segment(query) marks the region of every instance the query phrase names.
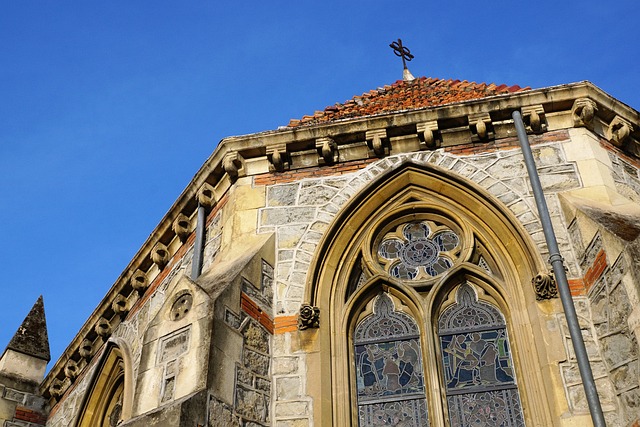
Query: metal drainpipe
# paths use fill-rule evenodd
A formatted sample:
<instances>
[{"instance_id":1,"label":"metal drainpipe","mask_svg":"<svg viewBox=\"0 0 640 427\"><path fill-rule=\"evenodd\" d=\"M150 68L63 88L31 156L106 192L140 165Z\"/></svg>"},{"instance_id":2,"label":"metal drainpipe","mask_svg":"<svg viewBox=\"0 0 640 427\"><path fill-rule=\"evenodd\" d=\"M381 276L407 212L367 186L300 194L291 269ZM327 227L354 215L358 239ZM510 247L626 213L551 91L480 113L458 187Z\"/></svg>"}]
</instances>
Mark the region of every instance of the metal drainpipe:
<instances>
[{"instance_id":1,"label":"metal drainpipe","mask_svg":"<svg viewBox=\"0 0 640 427\"><path fill-rule=\"evenodd\" d=\"M206 207L199 203L198 202L198 207L196 231L196 237L194 245L194 251L192 265L191 279L196 280L199 276L201 274L203 261L203 253L205 229L206 213Z\"/></svg>"},{"instance_id":2,"label":"metal drainpipe","mask_svg":"<svg viewBox=\"0 0 640 427\"><path fill-rule=\"evenodd\" d=\"M606 427L600 402L592 372L569 287L565 270L563 259L560 253L541 185L520 111L514 111L512 115L521 147L543 229L550 256L549 261L552 266L568 326L587 400L594 427Z\"/></svg>"}]
</instances>

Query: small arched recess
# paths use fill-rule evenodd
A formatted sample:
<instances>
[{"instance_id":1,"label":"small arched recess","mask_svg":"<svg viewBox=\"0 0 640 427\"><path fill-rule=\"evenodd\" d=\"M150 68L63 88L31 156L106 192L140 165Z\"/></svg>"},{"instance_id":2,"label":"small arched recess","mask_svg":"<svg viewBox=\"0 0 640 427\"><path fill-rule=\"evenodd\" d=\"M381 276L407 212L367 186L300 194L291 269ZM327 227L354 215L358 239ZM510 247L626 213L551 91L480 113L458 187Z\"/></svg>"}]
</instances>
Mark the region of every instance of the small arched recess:
<instances>
[{"instance_id":1,"label":"small arched recess","mask_svg":"<svg viewBox=\"0 0 640 427\"><path fill-rule=\"evenodd\" d=\"M417 165L407 161L368 184L342 209L323 238L313 262L306 289L306 300L321 309L319 361L323 379L317 401L321 403L321 425L371 425L366 413L389 418L383 422L398 424L404 418L425 417L430 426L465 425L456 421L456 403L469 398L468 391L482 393L481 400L493 396L492 406L500 406L508 398L518 400L505 411L512 413L509 425L553 425L549 402L544 391L550 380L544 347L535 345L542 341L532 278L546 268L528 234L504 205L474 183L432 165ZM475 304L496 313L487 325L476 319L467 330L447 329L441 318L463 311L455 309L461 304ZM453 338L463 347L486 345L475 355L484 360L470 368L453 355ZM406 320L396 336L378 327L375 332L362 332L389 314ZM452 374L452 359L456 364L456 373ZM485 367L480 375L480 363Z\"/></svg>"}]
</instances>

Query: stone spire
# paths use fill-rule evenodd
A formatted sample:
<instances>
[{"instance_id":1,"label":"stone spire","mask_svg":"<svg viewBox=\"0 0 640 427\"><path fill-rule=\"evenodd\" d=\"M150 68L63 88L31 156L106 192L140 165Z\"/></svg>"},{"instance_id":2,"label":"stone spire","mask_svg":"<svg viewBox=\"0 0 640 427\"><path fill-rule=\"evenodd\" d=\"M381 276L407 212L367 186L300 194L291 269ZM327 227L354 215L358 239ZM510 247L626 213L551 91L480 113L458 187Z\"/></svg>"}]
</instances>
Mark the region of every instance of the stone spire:
<instances>
[{"instance_id":1,"label":"stone spire","mask_svg":"<svg viewBox=\"0 0 640 427\"><path fill-rule=\"evenodd\" d=\"M51 358L46 323L43 300L43 296L40 296L28 314L7 346L7 350L12 350L16 352L35 357L49 362Z\"/></svg>"}]
</instances>

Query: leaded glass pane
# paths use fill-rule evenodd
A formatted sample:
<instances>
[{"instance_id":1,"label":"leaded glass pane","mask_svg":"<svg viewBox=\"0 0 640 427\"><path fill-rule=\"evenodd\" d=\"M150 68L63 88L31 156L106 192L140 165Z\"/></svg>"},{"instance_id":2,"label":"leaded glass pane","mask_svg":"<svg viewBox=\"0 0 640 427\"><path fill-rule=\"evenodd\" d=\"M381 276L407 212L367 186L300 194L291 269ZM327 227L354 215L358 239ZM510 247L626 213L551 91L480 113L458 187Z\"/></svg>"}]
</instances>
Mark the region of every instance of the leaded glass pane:
<instances>
[{"instance_id":1,"label":"leaded glass pane","mask_svg":"<svg viewBox=\"0 0 640 427\"><path fill-rule=\"evenodd\" d=\"M379 248L378 252L383 258L391 260L399 257L404 245L402 241L394 239L383 241Z\"/></svg>"},{"instance_id":2,"label":"leaded glass pane","mask_svg":"<svg viewBox=\"0 0 640 427\"><path fill-rule=\"evenodd\" d=\"M454 264L451 257L456 255L452 252L460 245L460 237L451 230L438 226L441 231L434 231L432 236L432 229L426 221L418 222L414 221L405 224L393 231L386 234L379 245L377 251L380 260L392 277L404 280L418 280L436 276L451 268Z\"/></svg>"},{"instance_id":3,"label":"leaded glass pane","mask_svg":"<svg viewBox=\"0 0 640 427\"><path fill-rule=\"evenodd\" d=\"M415 321L407 314L396 310L390 297L382 292L374 301L373 313L361 321L356 327L354 335L356 374L356 386L358 405L359 423L360 427L388 425L424 426L428 425L427 411L419 334L419 330Z\"/></svg>"},{"instance_id":4,"label":"leaded glass pane","mask_svg":"<svg viewBox=\"0 0 640 427\"><path fill-rule=\"evenodd\" d=\"M415 240L426 239L429 235L430 231L428 225L422 222L414 222L406 225L403 230L403 234L405 238L409 241Z\"/></svg>"},{"instance_id":5,"label":"leaded glass pane","mask_svg":"<svg viewBox=\"0 0 640 427\"><path fill-rule=\"evenodd\" d=\"M525 425L519 396L516 388L478 393L473 393L451 396L447 398L450 416L451 426L494 427L520 427Z\"/></svg>"},{"instance_id":6,"label":"leaded glass pane","mask_svg":"<svg viewBox=\"0 0 640 427\"><path fill-rule=\"evenodd\" d=\"M424 388L419 343L417 339L359 345L355 347L356 357L358 399L361 401L402 394L417 393L424 394Z\"/></svg>"},{"instance_id":7,"label":"leaded glass pane","mask_svg":"<svg viewBox=\"0 0 640 427\"><path fill-rule=\"evenodd\" d=\"M445 385L448 391L458 390L481 387L514 384L514 374L505 329L496 329L487 331L442 336L441 340Z\"/></svg>"},{"instance_id":8,"label":"leaded glass pane","mask_svg":"<svg viewBox=\"0 0 640 427\"><path fill-rule=\"evenodd\" d=\"M359 426L393 426L416 427L429 426L426 402L424 398L420 399L404 400L391 402L379 403L364 405L359 405Z\"/></svg>"},{"instance_id":9,"label":"leaded glass pane","mask_svg":"<svg viewBox=\"0 0 640 427\"><path fill-rule=\"evenodd\" d=\"M451 231L445 231L441 232L434 236L433 241L438 247L440 251L451 251L457 247L459 243L459 239L457 235Z\"/></svg>"},{"instance_id":10,"label":"leaded glass pane","mask_svg":"<svg viewBox=\"0 0 640 427\"><path fill-rule=\"evenodd\" d=\"M515 375L504 318L498 309L492 305L478 300L474 290L469 284L463 284L458 289L456 296L456 303L441 314L439 321L440 348L442 356L443 376L447 397L451 427L464 426L492 426L519 427L525 425L515 379Z\"/></svg>"}]
</instances>

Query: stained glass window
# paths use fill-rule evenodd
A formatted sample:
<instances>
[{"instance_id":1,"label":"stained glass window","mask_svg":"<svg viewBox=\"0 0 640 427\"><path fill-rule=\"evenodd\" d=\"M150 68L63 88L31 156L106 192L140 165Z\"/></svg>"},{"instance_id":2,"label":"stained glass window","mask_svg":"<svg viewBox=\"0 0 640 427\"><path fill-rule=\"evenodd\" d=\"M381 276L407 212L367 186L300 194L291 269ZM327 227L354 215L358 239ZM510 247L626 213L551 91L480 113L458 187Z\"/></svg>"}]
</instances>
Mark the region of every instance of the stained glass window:
<instances>
[{"instance_id":1,"label":"stained glass window","mask_svg":"<svg viewBox=\"0 0 640 427\"><path fill-rule=\"evenodd\" d=\"M504 318L498 308L486 302L478 301L476 293L469 284L462 284L456 292L456 304L448 308L441 314L438 324L443 373L451 426L496 427L515 427L524 426L524 420L520 403Z\"/></svg>"},{"instance_id":2,"label":"stained glass window","mask_svg":"<svg viewBox=\"0 0 640 427\"><path fill-rule=\"evenodd\" d=\"M457 234L448 228L424 221L414 221L402 225L397 229L385 235L378 247L378 257L391 276L405 280L418 280L437 276L452 267L454 254L459 245L460 240Z\"/></svg>"},{"instance_id":3,"label":"stained glass window","mask_svg":"<svg viewBox=\"0 0 640 427\"><path fill-rule=\"evenodd\" d=\"M409 427L428 426L428 421L425 388L422 367L422 359L418 327L413 318L407 314L400 311L396 311L392 300L385 292L377 296L373 306L373 313L360 321L355 330L354 338L356 365L356 383L359 427L378 426L395 426L400 425Z\"/></svg>"}]
</instances>

